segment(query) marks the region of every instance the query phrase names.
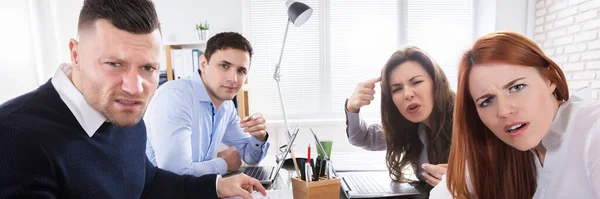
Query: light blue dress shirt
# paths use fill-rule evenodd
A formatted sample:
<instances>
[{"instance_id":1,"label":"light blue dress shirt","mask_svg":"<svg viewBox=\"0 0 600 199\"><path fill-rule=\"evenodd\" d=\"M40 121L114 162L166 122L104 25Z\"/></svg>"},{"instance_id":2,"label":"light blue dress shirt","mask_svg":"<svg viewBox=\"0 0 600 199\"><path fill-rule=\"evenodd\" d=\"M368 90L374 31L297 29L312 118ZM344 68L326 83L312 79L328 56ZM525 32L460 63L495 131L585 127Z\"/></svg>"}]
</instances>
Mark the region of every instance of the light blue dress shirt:
<instances>
[{"instance_id":1,"label":"light blue dress shirt","mask_svg":"<svg viewBox=\"0 0 600 199\"><path fill-rule=\"evenodd\" d=\"M266 154L269 146L268 142L259 141L249 134L240 129L240 119L236 108L231 100L225 101L219 109L215 108L207 92L199 73L195 73L195 75L185 79L170 81L162 85L157 91L149 104L144 117L148 135L146 154L154 165L181 175L186 174L197 176L208 174L227 174L227 163L221 158L215 158L219 142L229 146L235 146L244 162L251 165L258 164Z\"/></svg>"}]
</instances>

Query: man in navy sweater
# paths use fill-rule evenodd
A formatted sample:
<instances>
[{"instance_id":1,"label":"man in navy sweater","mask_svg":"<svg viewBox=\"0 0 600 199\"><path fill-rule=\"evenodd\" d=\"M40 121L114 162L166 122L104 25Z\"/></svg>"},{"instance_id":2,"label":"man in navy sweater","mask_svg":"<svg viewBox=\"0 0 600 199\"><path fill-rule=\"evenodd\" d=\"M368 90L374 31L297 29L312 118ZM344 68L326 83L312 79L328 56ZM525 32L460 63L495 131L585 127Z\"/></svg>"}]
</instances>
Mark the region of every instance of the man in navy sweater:
<instances>
[{"instance_id":1,"label":"man in navy sweater","mask_svg":"<svg viewBox=\"0 0 600 199\"><path fill-rule=\"evenodd\" d=\"M153 3L149 0L85 0L79 17L78 30L78 39L71 39L69 44L71 59L71 64L63 64L52 78L37 89L0 105L0 198L213 198L239 195L251 199L250 193L255 188L265 195L265 191L258 181L242 174L226 178L215 175L207 175L200 177L178 175L154 167L145 156L146 130L142 117L149 101L158 87L159 63L159 54L162 45L158 19Z\"/></svg>"}]
</instances>

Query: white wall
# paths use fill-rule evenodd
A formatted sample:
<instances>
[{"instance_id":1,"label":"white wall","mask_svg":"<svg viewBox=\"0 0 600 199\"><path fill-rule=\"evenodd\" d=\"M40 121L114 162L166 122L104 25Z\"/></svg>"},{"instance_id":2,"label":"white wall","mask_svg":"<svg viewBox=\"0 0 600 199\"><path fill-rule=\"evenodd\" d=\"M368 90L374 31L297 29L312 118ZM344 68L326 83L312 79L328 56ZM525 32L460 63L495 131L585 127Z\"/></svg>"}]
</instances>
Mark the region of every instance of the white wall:
<instances>
[{"instance_id":1,"label":"white wall","mask_svg":"<svg viewBox=\"0 0 600 199\"><path fill-rule=\"evenodd\" d=\"M69 39L77 37L77 27L79 11L83 4L83 0L50 0L44 1L34 0L30 0L30 13L35 44L36 67L38 68L38 74L40 78L40 84L44 83L54 75L60 63L70 62L69 47Z\"/></svg>"},{"instance_id":2,"label":"white wall","mask_svg":"<svg viewBox=\"0 0 600 199\"><path fill-rule=\"evenodd\" d=\"M496 21L496 30L509 30L516 31L523 34L527 34L527 10L528 0L496 0L496 12L497 16Z\"/></svg>"},{"instance_id":3,"label":"white wall","mask_svg":"<svg viewBox=\"0 0 600 199\"><path fill-rule=\"evenodd\" d=\"M0 22L4 28L9 26L0 33L0 41L5 47L0 50L0 84L0 103L32 90L44 83L52 76L61 62L69 61L68 45L69 39L75 37L78 14L82 4L83 0L49 0L45 1L33 0L12 0L0 2Z\"/></svg>"},{"instance_id":4,"label":"white wall","mask_svg":"<svg viewBox=\"0 0 600 199\"><path fill-rule=\"evenodd\" d=\"M242 0L221 0L217 1L213 0L154 0L158 16L161 23L161 27L164 44L170 44L193 43L198 40L195 25L199 22L208 21L210 28L208 38L219 32L230 32L228 31L243 33L242 16ZM164 48L161 55L161 63L162 69L166 69L166 58ZM204 52L206 45L195 45L190 48L197 48Z\"/></svg>"},{"instance_id":5,"label":"white wall","mask_svg":"<svg viewBox=\"0 0 600 199\"><path fill-rule=\"evenodd\" d=\"M217 1L213 0L155 0L156 5L163 32L163 43L173 43L195 41L197 37L195 30L195 24L200 21L204 22L206 20L210 24L209 37L217 33L227 31L242 32L242 4L241 0L221 0Z\"/></svg>"},{"instance_id":6,"label":"white wall","mask_svg":"<svg viewBox=\"0 0 600 199\"><path fill-rule=\"evenodd\" d=\"M83 5L83 0L51 0L52 3L53 15L56 38L55 38L58 45L57 49L60 62L70 62L69 47L69 39L77 37L77 27L79 15L81 9ZM54 66L51 66L51 75L53 75L58 65Z\"/></svg>"},{"instance_id":7,"label":"white wall","mask_svg":"<svg viewBox=\"0 0 600 199\"><path fill-rule=\"evenodd\" d=\"M15 1L2 2L0 9L0 24L3 28L0 32L0 42L3 46L0 50L0 79L0 103L38 87L38 78L33 51L34 46L33 39L31 32L31 26L29 22L29 5L27 1Z\"/></svg>"},{"instance_id":8,"label":"white wall","mask_svg":"<svg viewBox=\"0 0 600 199\"><path fill-rule=\"evenodd\" d=\"M477 38L496 30L496 0L480 0L475 2L475 16L474 14L475 20L475 32L474 36Z\"/></svg>"},{"instance_id":9,"label":"white wall","mask_svg":"<svg viewBox=\"0 0 600 199\"><path fill-rule=\"evenodd\" d=\"M554 60L564 70L571 91L587 86L591 86L593 98L600 99L600 41L599 37L600 27L600 0L554 0L538 0L536 4L535 36L534 39L543 48L544 52Z\"/></svg>"},{"instance_id":10,"label":"white wall","mask_svg":"<svg viewBox=\"0 0 600 199\"><path fill-rule=\"evenodd\" d=\"M534 10L530 9L531 6L536 0L479 0L475 2L475 29L475 36L480 37L489 33L497 31L514 31L525 35L532 36L533 22L532 18Z\"/></svg>"}]
</instances>

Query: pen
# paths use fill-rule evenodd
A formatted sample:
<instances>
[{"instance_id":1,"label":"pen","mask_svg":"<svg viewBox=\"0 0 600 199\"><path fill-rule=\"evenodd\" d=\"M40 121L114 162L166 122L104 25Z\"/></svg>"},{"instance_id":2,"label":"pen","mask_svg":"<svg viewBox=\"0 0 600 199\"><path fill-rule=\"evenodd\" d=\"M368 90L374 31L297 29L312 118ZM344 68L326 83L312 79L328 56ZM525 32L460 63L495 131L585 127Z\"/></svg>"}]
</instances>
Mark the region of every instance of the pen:
<instances>
[{"instance_id":1,"label":"pen","mask_svg":"<svg viewBox=\"0 0 600 199\"><path fill-rule=\"evenodd\" d=\"M307 163L309 163L310 165L311 157L311 149L310 142L308 146L307 159Z\"/></svg>"},{"instance_id":2,"label":"pen","mask_svg":"<svg viewBox=\"0 0 600 199\"><path fill-rule=\"evenodd\" d=\"M305 170L306 180L307 182L311 182L312 181L312 177L313 171L310 163L311 161L311 147L309 142L307 156L307 161L305 166Z\"/></svg>"},{"instance_id":3,"label":"pen","mask_svg":"<svg viewBox=\"0 0 600 199\"><path fill-rule=\"evenodd\" d=\"M313 168L313 180L315 181L319 181L320 175L321 166L320 163L321 162L318 157L314 163L315 166Z\"/></svg>"}]
</instances>

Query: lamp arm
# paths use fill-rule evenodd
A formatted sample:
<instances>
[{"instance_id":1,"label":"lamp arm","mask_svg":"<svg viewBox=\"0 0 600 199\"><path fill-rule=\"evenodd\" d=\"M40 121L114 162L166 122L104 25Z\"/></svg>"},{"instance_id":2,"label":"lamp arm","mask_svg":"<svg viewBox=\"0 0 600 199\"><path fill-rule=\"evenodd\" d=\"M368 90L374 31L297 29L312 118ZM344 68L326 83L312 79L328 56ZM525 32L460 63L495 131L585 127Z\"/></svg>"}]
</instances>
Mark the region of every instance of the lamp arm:
<instances>
[{"instance_id":1,"label":"lamp arm","mask_svg":"<svg viewBox=\"0 0 600 199\"><path fill-rule=\"evenodd\" d=\"M280 71L280 66L283 54L286 41L290 22L290 20L288 19L284 35L284 37L280 54L279 59L276 65L275 70L273 77L277 83L278 93L279 91L279 97L283 114L283 117L287 133L286 133L288 140L287 138L288 142L291 138L291 136L289 126L287 119L287 115L285 109L283 95L280 85L280 76L281 78Z\"/></svg>"}]
</instances>

